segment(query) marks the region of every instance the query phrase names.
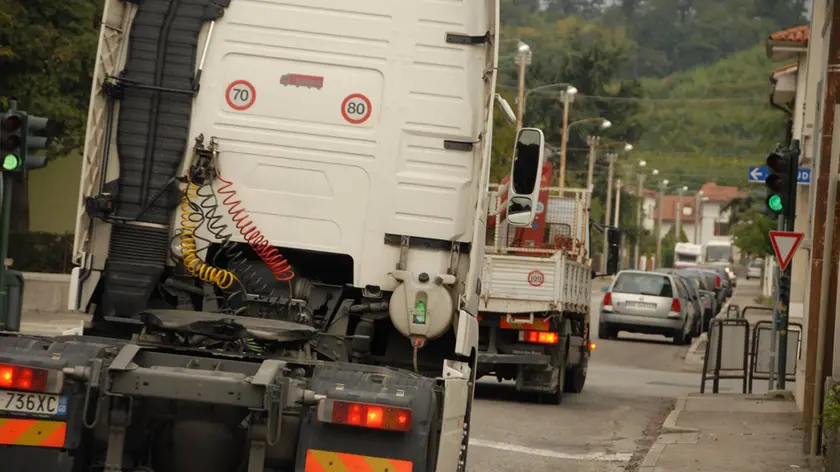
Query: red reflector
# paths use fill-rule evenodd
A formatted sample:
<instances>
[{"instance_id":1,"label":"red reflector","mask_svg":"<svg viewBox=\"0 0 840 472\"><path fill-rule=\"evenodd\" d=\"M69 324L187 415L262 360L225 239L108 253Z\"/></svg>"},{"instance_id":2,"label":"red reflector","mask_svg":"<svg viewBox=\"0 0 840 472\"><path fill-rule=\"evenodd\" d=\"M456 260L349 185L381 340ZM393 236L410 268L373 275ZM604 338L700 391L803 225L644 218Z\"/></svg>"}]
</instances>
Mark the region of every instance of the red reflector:
<instances>
[{"instance_id":1,"label":"red reflector","mask_svg":"<svg viewBox=\"0 0 840 472\"><path fill-rule=\"evenodd\" d=\"M673 312L681 312L681 304L679 299L677 298L673 298L673 299L670 311Z\"/></svg>"},{"instance_id":2,"label":"red reflector","mask_svg":"<svg viewBox=\"0 0 840 472\"><path fill-rule=\"evenodd\" d=\"M42 392L46 391L48 382L49 370L32 368L6 364L0 364L0 388L6 389Z\"/></svg>"},{"instance_id":3,"label":"red reflector","mask_svg":"<svg viewBox=\"0 0 840 472\"><path fill-rule=\"evenodd\" d=\"M541 331L521 331L519 335L519 341L524 342L542 344L557 344L559 340L559 337L557 333Z\"/></svg>"},{"instance_id":4,"label":"red reflector","mask_svg":"<svg viewBox=\"0 0 840 472\"><path fill-rule=\"evenodd\" d=\"M479 315L476 316L477 321L479 321L479 322L483 320L483 316L479 314Z\"/></svg>"},{"instance_id":5,"label":"red reflector","mask_svg":"<svg viewBox=\"0 0 840 472\"><path fill-rule=\"evenodd\" d=\"M716 288L720 288L721 286L721 279L719 275L716 275Z\"/></svg>"},{"instance_id":6,"label":"red reflector","mask_svg":"<svg viewBox=\"0 0 840 472\"><path fill-rule=\"evenodd\" d=\"M611 306L611 292L606 292L604 295L603 300L603 304L606 308L606 306Z\"/></svg>"},{"instance_id":7,"label":"red reflector","mask_svg":"<svg viewBox=\"0 0 840 472\"><path fill-rule=\"evenodd\" d=\"M411 430L412 416L410 409L381 405L333 400L326 400L332 403L332 414L328 421L332 423L376 429L405 432Z\"/></svg>"}]
</instances>

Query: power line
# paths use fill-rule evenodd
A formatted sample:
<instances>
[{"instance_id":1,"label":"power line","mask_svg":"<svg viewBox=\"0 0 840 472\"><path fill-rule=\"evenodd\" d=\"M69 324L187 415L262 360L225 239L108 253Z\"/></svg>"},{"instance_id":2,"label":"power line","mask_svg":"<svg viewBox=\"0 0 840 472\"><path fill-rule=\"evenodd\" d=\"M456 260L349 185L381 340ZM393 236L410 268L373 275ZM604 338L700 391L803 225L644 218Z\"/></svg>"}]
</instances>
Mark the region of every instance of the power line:
<instances>
[{"instance_id":1,"label":"power line","mask_svg":"<svg viewBox=\"0 0 840 472\"><path fill-rule=\"evenodd\" d=\"M608 96L590 95L579 93L574 96L576 97L587 98L602 101L650 102L677 103L719 103L742 102L751 102L767 105L767 98L749 97L709 98L662 98L640 97L624 97ZM503 84L497 84L497 87L512 90L517 90L518 86L511 86ZM547 92L540 95L561 96L561 92Z\"/></svg>"}]
</instances>

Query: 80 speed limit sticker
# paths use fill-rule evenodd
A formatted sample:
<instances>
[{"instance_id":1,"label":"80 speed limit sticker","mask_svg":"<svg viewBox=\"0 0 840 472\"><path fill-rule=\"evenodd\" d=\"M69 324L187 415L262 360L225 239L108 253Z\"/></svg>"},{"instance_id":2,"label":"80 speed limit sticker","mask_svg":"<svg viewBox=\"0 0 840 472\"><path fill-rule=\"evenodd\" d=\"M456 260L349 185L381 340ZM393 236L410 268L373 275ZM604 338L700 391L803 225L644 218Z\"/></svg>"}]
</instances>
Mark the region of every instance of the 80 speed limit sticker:
<instances>
[{"instance_id":1,"label":"80 speed limit sticker","mask_svg":"<svg viewBox=\"0 0 840 472\"><path fill-rule=\"evenodd\" d=\"M341 107L341 112L344 119L351 124L361 124L367 121L370 117L372 113L372 108L370 100L363 94L356 93L348 96L343 100Z\"/></svg>"}]
</instances>

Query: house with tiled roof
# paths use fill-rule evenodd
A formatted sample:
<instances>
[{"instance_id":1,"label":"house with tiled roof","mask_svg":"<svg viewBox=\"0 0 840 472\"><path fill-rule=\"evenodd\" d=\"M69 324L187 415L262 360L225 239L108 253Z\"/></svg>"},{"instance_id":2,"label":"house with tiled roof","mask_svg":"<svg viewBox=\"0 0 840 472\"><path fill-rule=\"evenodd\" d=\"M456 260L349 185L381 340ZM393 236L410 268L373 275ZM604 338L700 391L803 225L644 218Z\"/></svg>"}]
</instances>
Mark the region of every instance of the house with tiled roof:
<instances>
[{"instance_id":1,"label":"house with tiled roof","mask_svg":"<svg viewBox=\"0 0 840 472\"><path fill-rule=\"evenodd\" d=\"M699 192L688 192L682 196L670 194L663 195L660 201L658 192L651 190L647 190L644 201L644 214L643 227L650 231L654 231L661 212L661 222L660 235L665 236L678 221L689 242L702 244L712 239L724 238L729 236L730 213L723 209L733 200L746 197L747 193L735 187L725 186L719 186L714 182L707 182L701 187Z\"/></svg>"}]
</instances>

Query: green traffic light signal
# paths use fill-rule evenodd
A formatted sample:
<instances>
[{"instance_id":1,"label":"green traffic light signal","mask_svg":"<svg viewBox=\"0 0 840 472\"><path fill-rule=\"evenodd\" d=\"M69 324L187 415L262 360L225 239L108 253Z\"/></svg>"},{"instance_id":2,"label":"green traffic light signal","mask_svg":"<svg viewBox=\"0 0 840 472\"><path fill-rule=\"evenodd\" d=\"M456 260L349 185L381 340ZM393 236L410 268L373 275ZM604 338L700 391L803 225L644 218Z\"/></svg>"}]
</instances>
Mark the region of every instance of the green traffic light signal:
<instances>
[{"instance_id":1,"label":"green traffic light signal","mask_svg":"<svg viewBox=\"0 0 840 472\"><path fill-rule=\"evenodd\" d=\"M768 197L767 204L768 208L773 211L778 213L782 212L783 208L783 204L781 196L777 194L773 194Z\"/></svg>"}]
</instances>

